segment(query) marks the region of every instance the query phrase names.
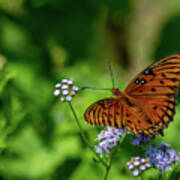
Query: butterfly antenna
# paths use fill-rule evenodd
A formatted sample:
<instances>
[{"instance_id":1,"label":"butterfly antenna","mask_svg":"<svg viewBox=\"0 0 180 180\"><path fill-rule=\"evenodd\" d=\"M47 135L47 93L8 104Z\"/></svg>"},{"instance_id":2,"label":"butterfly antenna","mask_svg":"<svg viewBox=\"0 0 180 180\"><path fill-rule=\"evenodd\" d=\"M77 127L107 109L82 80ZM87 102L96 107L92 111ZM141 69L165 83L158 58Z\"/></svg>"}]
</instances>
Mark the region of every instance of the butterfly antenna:
<instances>
[{"instance_id":1,"label":"butterfly antenna","mask_svg":"<svg viewBox=\"0 0 180 180\"><path fill-rule=\"evenodd\" d=\"M111 64L111 60L109 58L108 63L108 65L111 78L112 84L112 88L115 88L115 84L114 77Z\"/></svg>"},{"instance_id":2,"label":"butterfly antenna","mask_svg":"<svg viewBox=\"0 0 180 180\"><path fill-rule=\"evenodd\" d=\"M82 87L81 90L89 89L96 90L111 90L111 88L99 88L86 86L84 87Z\"/></svg>"}]
</instances>

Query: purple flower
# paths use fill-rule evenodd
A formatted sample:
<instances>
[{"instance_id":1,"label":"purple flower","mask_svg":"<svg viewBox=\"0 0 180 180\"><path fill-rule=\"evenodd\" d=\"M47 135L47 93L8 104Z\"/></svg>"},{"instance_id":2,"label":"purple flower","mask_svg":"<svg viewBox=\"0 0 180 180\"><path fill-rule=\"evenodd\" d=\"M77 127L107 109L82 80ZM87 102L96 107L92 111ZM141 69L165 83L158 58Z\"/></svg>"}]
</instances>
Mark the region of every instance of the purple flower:
<instances>
[{"instance_id":1,"label":"purple flower","mask_svg":"<svg viewBox=\"0 0 180 180\"><path fill-rule=\"evenodd\" d=\"M133 141L134 146L135 145L139 145L143 143L147 143L151 137L146 135L140 135L135 139Z\"/></svg>"},{"instance_id":2,"label":"purple flower","mask_svg":"<svg viewBox=\"0 0 180 180\"><path fill-rule=\"evenodd\" d=\"M102 155L104 152L107 156L110 152L110 148L111 149L116 146L117 146L118 142L123 134L124 134L125 130L117 129L113 127L107 127L107 130L102 130L98 136L96 140L100 142L99 143L96 147L95 145L95 151L100 154Z\"/></svg>"},{"instance_id":3,"label":"purple flower","mask_svg":"<svg viewBox=\"0 0 180 180\"><path fill-rule=\"evenodd\" d=\"M161 143L160 142L159 146L155 147L149 146L146 151L146 155L149 156L150 160L150 161L155 168L159 169L159 171L171 169L171 165L178 162L179 160L179 155L174 149L170 149L170 145L169 144Z\"/></svg>"},{"instance_id":4,"label":"purple flower","mask_svg":"<svg viewBox=\"0 0 180 180\"><path fill-rule=\"evenodd\" d=\"M170 147L170 145L163 142L161 142L159 146L159 148L162 148L160 149L165 150L169 147Z\"/></svg>"},{"instance_id":5,"label":"purple flower","mask_svg":"<svg viewBox=\"0 0 180 180\"><path fill-rule=\"evenodd\" d=\"M104 142L100 142L99 145L95 146L95 151L100 154L102 155L104 151L107 156L110 152L109 149L109 145L107 141L102 141Z\"/></svg>"},{"instance_id":6,"label":"purple flower","mask_svg":"<svg viewBox=\"0 0 180 180\"><path fill-rule=\"evenodd\" d=\"M173 149L168 149L166 152L169 158L170 163L177 163L179 160L179 156L175 150Z\"/></svg>"}]
</instances>

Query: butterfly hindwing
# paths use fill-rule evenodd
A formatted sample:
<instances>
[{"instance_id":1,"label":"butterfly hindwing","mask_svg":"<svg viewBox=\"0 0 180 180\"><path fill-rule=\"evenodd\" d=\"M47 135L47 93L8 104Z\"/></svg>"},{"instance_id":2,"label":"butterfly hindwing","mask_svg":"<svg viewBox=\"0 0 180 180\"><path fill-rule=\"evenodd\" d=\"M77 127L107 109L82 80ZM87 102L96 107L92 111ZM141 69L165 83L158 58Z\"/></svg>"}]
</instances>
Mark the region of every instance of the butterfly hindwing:
<instances>
[{"instance_id":1,"label":"butterfly hindwing","mask_svg":"<svg viewBox=\"0 0 180 180\"><path fill-rule=\"evenodd\" d=\"M104 126L112 126L118 128L122 128L123 124L122 123L122 115L121 110L122 112L122 106L120 102L117 98L106 98L108 99L103 99L95 103L88 107L84 115L86 122L93 125Z\"/></svg>"}]
</instances>

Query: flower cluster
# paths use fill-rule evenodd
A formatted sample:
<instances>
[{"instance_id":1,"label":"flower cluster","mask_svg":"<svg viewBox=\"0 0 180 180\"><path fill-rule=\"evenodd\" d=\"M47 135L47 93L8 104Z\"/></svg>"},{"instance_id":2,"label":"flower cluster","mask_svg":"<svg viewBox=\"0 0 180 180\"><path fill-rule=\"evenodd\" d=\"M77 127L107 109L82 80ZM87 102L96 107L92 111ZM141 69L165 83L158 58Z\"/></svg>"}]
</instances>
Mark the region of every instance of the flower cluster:
<instances>
[{"instance_id":1,"label":"flower cluster","mask_svg":"<svg viewBox=\"0 0 180 180\"><path fill-rule=\"evenodd\" d=\"M104 152L107 156L110 152L110 148L111 149L116 146L117 146L118 142L123 134L124 134L125 130L119 129L117 129L113 127L107 127L107 130L102 130L98 136L96 140L99 141L99 144L95 146L95 148L96 152L102 155Z\"/></svg>"},{"instance_id":2,"label":"flower cluster","mask_svg":"<svg viewBox=\"0 0 180 180\"><path fill-rule=\"evenodd\" d=\"M148 158L132 157L130 161L128 161L126 165L127 165L129 170L132 171L133 176L138 176L144 172L146 170L152 167L151 162L150 164L150 159Z\"/></svg>"},{"instance_id":3,"label":"flower cluster","mask_svg":"<svg viewBox=\"0 0 180 180\"><path fill-rule=\"evenodd\" d=\"M55 86L56 90L54 91L54 95L57 96L61 97L60 98L60 101L64 102L65 101L70 101L72 100L72 96L73 96L77 93L79 89L78 87L73 85L73 79L71 78L69 79L64 79L60 82L62 83L57 83Z\"/></svg>"},{"instance_id":4,"label":"flower cluster","mask_svg":"<svg viewBox=\"0 0 180 180\"><path fill-rule=\"evenodd\" d=\"M146 151L146 155L149 156L150 160L150 161L155 168L159 169L159 171L171 169L171 165L176 163L180 160L179 157L179 152L177 152L173 149L170 149L170 144L160 143L158 147L151 147L153 146L148 147Z\"/></svg>"}]
</instances>

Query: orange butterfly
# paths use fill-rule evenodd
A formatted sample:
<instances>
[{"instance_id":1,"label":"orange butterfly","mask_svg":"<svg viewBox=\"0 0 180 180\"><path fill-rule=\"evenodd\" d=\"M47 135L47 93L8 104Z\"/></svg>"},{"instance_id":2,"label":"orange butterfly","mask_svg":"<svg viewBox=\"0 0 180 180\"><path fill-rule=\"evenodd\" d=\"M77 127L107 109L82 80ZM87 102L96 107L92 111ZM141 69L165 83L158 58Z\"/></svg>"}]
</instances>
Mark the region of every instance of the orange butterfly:
<instances>
[{"instance_id":1,"label":"orange butterfly","mask_svg":"<svg viewBox=\"0 0 180 180\"><path fill-rule=\"evenodd\" d=\"M163 59L156 63L151 65L144 70L135 77L126 88L124 92L120 92L119 89L112 88L112 93L117 97L113 98L108 98L100 100L88 107L84 115L86 121L93 125L97 125L110 126L122 129L126 128L129 132L130 131L136 135L141 134L153 136L159 134L163 135L163 129L168 127L169 122L171 122L175 113L176 99L178 90L178 86L180 83L180 54L176 54Z\"/></svg>"}]
</instances>

